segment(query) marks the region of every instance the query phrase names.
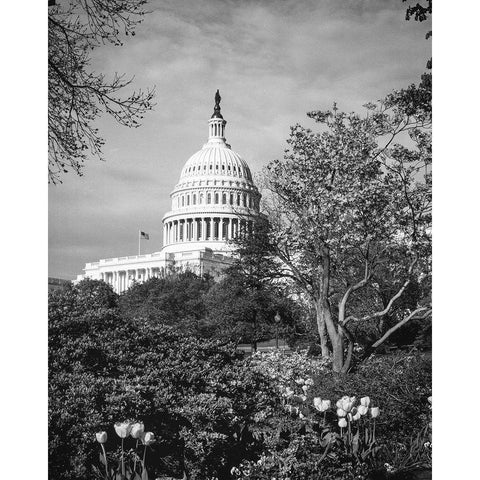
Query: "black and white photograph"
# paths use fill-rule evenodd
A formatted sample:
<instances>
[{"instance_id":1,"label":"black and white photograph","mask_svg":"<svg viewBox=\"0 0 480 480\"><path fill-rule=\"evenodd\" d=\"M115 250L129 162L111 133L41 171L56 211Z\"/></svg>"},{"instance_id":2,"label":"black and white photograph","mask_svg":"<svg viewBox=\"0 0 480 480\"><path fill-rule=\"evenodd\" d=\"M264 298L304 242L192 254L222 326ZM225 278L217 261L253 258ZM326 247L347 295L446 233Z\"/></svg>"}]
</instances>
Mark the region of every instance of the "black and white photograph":
<instances>
[{"instance_id":1,"label":"black and white photograph","mask_svg":"<svg viewBox=\"0 0 480 480\"><path fill-rule=\"evenodd\" d=\"M433 256L432 150L432 113L433 31L432 0L50 0L40 8L44 49L38 56L43 93L36 109L45 122L36 151L45 200L45 237L42 303L31 320L39 329L26 328L40 352L24 347L29 362L45 364L45 373L37 376L38 416L44 420L44 444L34 444L35 428L28 432L31 441L18 448L23 460L8 477L65 480L421 480L445 478L433 459L434 445L454 438L433 433L447 410L431 415L440 393L432 379L433 351L444 357L456 355L432 333L433 311L443 324L446 311L433 306L432 285L449 277L432 267ZM448 172L451 184L470 174L451 159ZM28 461L30 448L40 450L45 471ZM24 295L39 288L31 281L20 284ZM469 390L451 387L452 403ZM31 222L29 242L43 238ZM29 379L19 371L11 377L28 387ZM468 301L452 291L444 295L459 303ZM36 216L35 196L30 192L31 218ZM470 284L453 273L449 282ZM445 321L454 331L460 316ZM455 418L452 405L448 422L463 423ZM24 297L16 308L35 302ZM460 241L454 249L469 251ZM435 190L435 200L448 194ZM22 143L33 143L24 132ZM13 224L9 236L18 236ZM462 123L461 111L453 122Z\"/></svg>"},{"instance_id":2,"label":"black and white photograph","mask_svg":"<svg viewBox=\"0 0 480 480\"><path fill-rule=\"evenodd\" d=\"M432 1L239 1L51 0L48 6L48 280L48 477L57 480L162 480L432 479L432 267L432 47Z\"/></svg>"}]
</instances>

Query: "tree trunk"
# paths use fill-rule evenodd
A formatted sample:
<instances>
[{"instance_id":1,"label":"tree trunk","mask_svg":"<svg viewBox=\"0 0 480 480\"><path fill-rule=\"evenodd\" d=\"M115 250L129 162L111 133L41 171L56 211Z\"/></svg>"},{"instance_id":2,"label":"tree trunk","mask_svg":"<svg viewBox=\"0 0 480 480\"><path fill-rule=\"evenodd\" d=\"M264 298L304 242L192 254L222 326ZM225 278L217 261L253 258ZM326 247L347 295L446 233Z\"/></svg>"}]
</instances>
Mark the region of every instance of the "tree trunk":
<instances>
[{"instance_id":1,"label":"tree trunk","mask_svg":"<svg viewBox=\"0 0 480 480\"><path fill-rule=\"evenodd\" d=\"M253 340L251 343L252 349L252 353L257 352L257 312L258 311L254 310L253 315Z\"/></svg>"},{"instance_id":2,"label":"tree trunk","mask_svg":"<svg viewBox=\"0 0 480 480\"><path fill-rule=\"evenodd\" d=\"M332 368L335 373L340 373L343 371L344 361L344 336L343 331L340 327L337 331L335 340L332 340L333 350L333 361Z\"/></svg>"},{"instance_id":3,"label":"tree trunk","mask_svg":"<svg viewBox=\"0 0 480 480\"><path fill-rule=\"evenodd\" d=\"M315 300L315 304L317 327L320 339L322 358L330 358L330 351L327 343L328 341L326 324L325 319L325 314L323 306L323 302L320 300Z\"/></svg>"}]
</instances>

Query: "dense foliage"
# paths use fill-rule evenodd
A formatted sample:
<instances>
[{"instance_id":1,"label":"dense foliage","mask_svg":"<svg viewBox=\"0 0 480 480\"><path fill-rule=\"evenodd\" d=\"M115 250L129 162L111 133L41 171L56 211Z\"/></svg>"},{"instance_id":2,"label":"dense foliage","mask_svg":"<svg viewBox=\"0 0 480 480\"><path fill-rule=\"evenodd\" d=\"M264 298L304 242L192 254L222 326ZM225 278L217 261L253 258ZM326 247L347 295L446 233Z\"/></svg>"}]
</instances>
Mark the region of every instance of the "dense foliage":
<instances>
[{"instance_id":1,"label":"dense foliage","mask_svg":"<svg viewBox=\"0 0 480 480\"><path fill-rule=\"evenodd\" d=\"M188 271L170 275L162 278L152 278L143 283L136 283L118 299L122 316L131 319L143 319L177 327L186 333L198 333L199 322L206 316L206 310L204 297L213 285L213 279L207 275L202 278Z\"/></svg>"},{"instance_id":2,"label":"dense foliage","mask_svg":"<svg viewBox=\"0 0 480 480\"><path fill-rule=\"evenodd\" d=\"M255 356L255 368L263 371L274 380L283 398L275 414L267 418L268 428L263 427L260 433L264 442L264 451L256 461L246 460L234 471L236 478L253 480L282 479L364 479L371 475L377 475L370 478L413 478L413 470L431 468L431 406L429 402L431 374L430 358L426 355L416 355L401 353L390 356L371 357L357 373L346 376L335 375L323 360L309 361L302 355L287 356L276 353ZM343 433L339 428L342 418L335 400L343 397L353 401L352 418L347 417ZM381 408L379 416L372 422L372 416L364 410L360 416L360 396L363 404ZM326 402L329 407L320 407L320 401Z\"/></svg>"},{"instance_id":3,"label":"dense foliage","mask_svg":"<svg viewBox=\"0 0 480 480\"><path fill-rule=\"evenodd\" d=\"M49 338L49 379L50 473L52 478L61 479L87 478L91 473L91 467L99 456L94 440L95 431L104 430L113 438L112 425L116 420L133 419L145 421L160 440L151 447L156 458L155 471L181 475L184 469L193 478L203 478L207 475L225 476L235 462L252 454L255 443L247 434L250 425L256 422L258 413L267 411L272 400L270 388L262 376L246 367L228 347L221 347L214 341L200 340L183 335L170 327L153 322L121 318L111 289L102 282L85 281L78 286L52 295L50 301Z\"/></svg>"},{"instance_id":4,"label":"dense foliage","mask_svg":"<svg viewBox=\"0 0 480 480\"><path fill-rule=\"evenodd\" d=\"M51 478L66 479L94 478L95 472L99 472L97 432L107 432L106 445L108 464L118 464L120 453L118 439L113 428L114 422L127 420L142 422L155 434L155 441L145 447L130 437L125 439L125 454L130 463L146 449L150 479L163 474L192 479L297 479L365 478L367 472L389 465L391 469L411 468L418 465L429 466L429 406L426 400L430 394L430 360L426 354L405 354L371 357L352 374L339 377L332 372L329 361L302 353L285 354L277 352L241 358L230 344L184 335L177 329L145 316L123 316L117 295L104 282L88 280L52 294L49 303L49 453ZM344 395L369 396L382 411L376 425L376 440L372 435L372 423L366 418L352 425L352 435L340 428L334 408L319 412L314 398L330 399L333 403ZM361 440L354 435L361 430Z\"/></svg>"}]
</instances>

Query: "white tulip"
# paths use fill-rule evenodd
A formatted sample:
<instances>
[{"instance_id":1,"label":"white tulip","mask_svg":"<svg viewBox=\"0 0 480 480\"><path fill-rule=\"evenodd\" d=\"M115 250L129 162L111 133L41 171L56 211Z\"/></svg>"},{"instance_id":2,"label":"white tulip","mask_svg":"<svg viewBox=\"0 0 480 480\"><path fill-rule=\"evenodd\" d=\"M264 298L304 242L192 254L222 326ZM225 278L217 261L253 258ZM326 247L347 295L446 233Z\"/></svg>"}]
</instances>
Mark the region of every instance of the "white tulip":
<instances>
[{"instance_id":1,"label":"white tulip","mask_svg":"<svg viewBox=\"0 0 480 480\"><path fill-rule=\"evenodd\" d=\"M131 423L127 421L125 422L119 422L115 423L114 427L117 434L120 438L125 438L130 434L131 428Z\"/></svg>"},{"instance_id":2,"label":"white tulip","mask_svg":"<svg viewBox=\"0 0 480 480\"><path fill-rule=\"evenodd\" d=\"M358 408L358 413L360 413L360 415L364 415L367 414L368 410L368 407L364 406L365 405L360 405Z\"/></svg>"},{"instance_id":3,"label":"white tulip","mask_svg":"<svg viewBox=\"0 0 480 480\"><path fill-rule=\"evenodd\" d=\"M347 426L347 422L345 418L340 418L338 421L338 426L342 428L345 428Z\"/></svg>"},{"instance_id":4,"label":"white tulip","mask_svg":"<svg viewBox=\"0 0 480 480\"><path fill-rule=\"evenodd\" d=\"M362 405L368 408L370 404L370 399L367 395L366 397L362 397L360 400L361 405Z\"/></svg>"},{"instance_id":5,"label":"white tulip","mask_svg":"<svg viewBox=\"0 0 480 480\"><path fill-rule=\"evenodd\" d=\"M151 432L146 432L143 436L142 441L144 445L149 445L155 441L155 437L153 433Z\"/></svg>"},{"instance_id":6,"label":"white tulip","mask_svg":"<svg viewBox=\"0 0 480 480\"><path fill-rule=\"evenodd\" d=\"M373 407L370 409L371 417L374 418L375 418L379 416L380 411L379 407Z\"/></svg>"},{"instance_id":7,"label":"white tulip","mask_svg":"<svg viewBox=\"0 0 480 480\"><path fill-rule=\"evenodd\" d=\"M340 400L338 400L336 404L337 408L341 409L347 412L349 412L353 407L356 398L355 396L351 397L347 396L343 396Z\"/></svg>"},{"instance_id":8,"label":"white tulip","mask_svg":"<svg viewBox=\"0 0 480 480\"><path fill-rule=\"evenodd\" d=\"M102 444L106 443L108 437L107 436L107 432L103 431L101 432L96 433L96 439L98 443Z\"/></svg>"},{"instance_id":9,"label":"white tulip","mask_svg":"<svg viewBox=\"0 0 480 480\"><path fill-rule=\"evenodd\" d=\"M322 400L321 405L322 410L320 411L325 411L331 408L331 401L329 400Z\"/></svg>"},{"instance_id":10,"label":"white tulip","mask_svg":"<svg viewBox=\"0 0 480 480\"><path fill-rule=\"evenodd\" d=\"M353 414L353 420L356 421L360 419L361 417L361 415L359 411L358 410L354 416Z\"/></svg>"},{"instance_id":11,"label":"white tulip","mask_svg":"<svg viewBox=\"0 0 480 480\"><path fill-rule=\"evenodd\" d=\"M337 416L340 417L345 417L347 413L346 411L340 408L338 409L337 410Z\"/></svg>"},{"instance_id":12,"label":"white tulip","mask_svg":"<svg viewBox=\"0 0 480 480\"><path fill-rule=\"evenodd\" d=\"M133 424L132 426L130 435L134 438L137 439L141 438L144 432L144 424L140 422Z\"/></svg>"}]
</instances>

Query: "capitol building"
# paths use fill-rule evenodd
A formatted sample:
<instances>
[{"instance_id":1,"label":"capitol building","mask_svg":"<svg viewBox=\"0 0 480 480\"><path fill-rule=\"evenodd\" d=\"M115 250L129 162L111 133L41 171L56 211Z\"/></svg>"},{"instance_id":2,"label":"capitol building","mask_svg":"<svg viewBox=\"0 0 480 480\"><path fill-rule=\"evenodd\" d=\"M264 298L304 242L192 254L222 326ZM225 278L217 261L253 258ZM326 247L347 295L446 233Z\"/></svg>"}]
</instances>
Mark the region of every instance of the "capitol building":
<instances>
[{"instance_id":1,"label":"capitol building","mask_svg":"<svg viewBox=\"0 0 480 480\"><path fill-rule=\"evenodd\" d=\"M226 143L225 134L226 122L221 114L220 103L221 98L217 89L214 111L208 123L208 140L201 149L189 158L183 167L179 181L171 193L171 210L163 216L163 247L160 251L149 254L104 259L86 264L83 275L79 275L76 281L88 278L106 281L118 293L125 292L134 281L141 282L153 277L163 276L173 271L184 271L189 270L199 275L207 273L217 278L231 262L233 246L229 241L237 236L251 233L255 219L259 214L260 193L254 184L248 164Z\"/></svg>"}]
</instances>

